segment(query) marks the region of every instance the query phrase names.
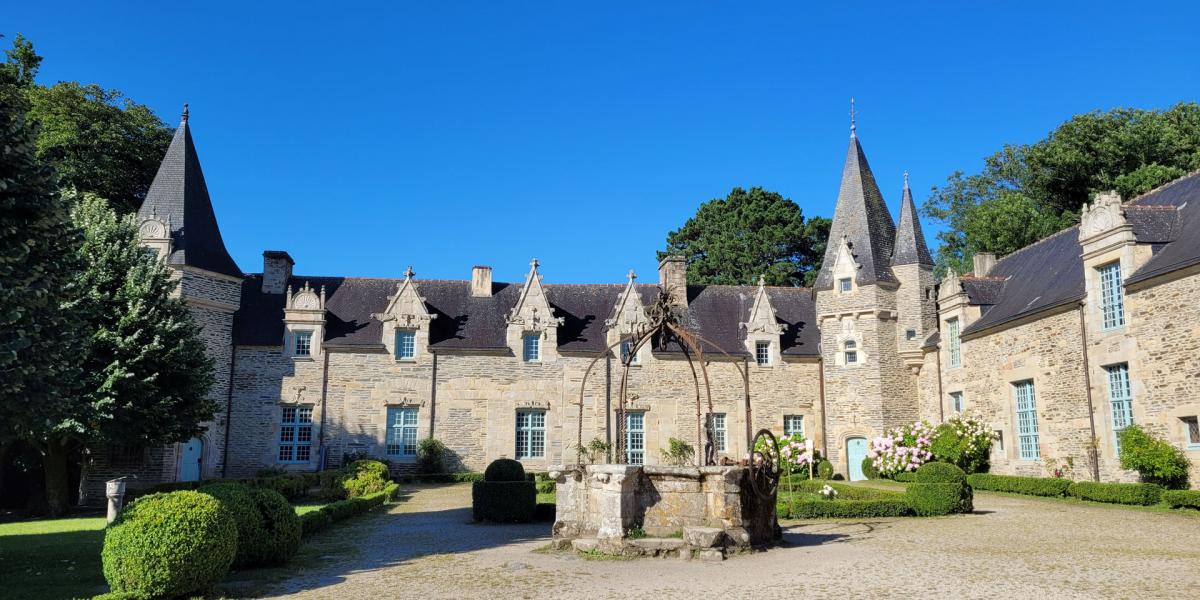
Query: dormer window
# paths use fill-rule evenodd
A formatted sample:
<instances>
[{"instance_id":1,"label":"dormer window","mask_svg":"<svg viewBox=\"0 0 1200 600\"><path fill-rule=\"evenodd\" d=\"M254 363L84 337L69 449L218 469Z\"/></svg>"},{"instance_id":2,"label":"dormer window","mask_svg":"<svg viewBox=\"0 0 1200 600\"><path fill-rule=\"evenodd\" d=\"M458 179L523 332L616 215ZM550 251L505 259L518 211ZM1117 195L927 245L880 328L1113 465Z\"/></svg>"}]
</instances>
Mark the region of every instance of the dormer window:
<instances>
[{"instance_id":1,"label":"dormer window","mask_svg":"<svg viewBox=\"0 0 1200 600\"><path fill-rule=\"evenodd\" d=\"M397 360L411 360L415 358L416 340L416 332L413 330L403 330L397 329L395 335L395 356Z\"/></svg>"},{"instance_id":2,"label":"dormer window","mask_svg":"<svg viewBox=\"0 0 1200 600\"><path fill-rule=\"evenodd\" d=\"M755 355L757 364L761 366L769 366L771 363L771 345L769 341L757 341L755 345Z\"/></svg>"},{"instance_id":3,"label":"dormer window","mask_svg":"<svg viewBox=\"0 0 1200 600\"><path fill-rule=\"evenodd\" d=\"M540 361L541 354L540 347L540 335L536 333L529 333L523 336L523 360L526 362L536 362Z\"/></svg>"},{"instance_id":4,"label":"dormer window","mask_svg":"<svg viewBox=\"0 0 1200 600\"><path fill-rule=\"evenodd\" d=\"M622 364L638 365L640 361L638 355L633 352L634 345L631 339L626 339L621 342L620 346L621 358Z\"/></svg>"},{"instance_id":5,"label":"dormer window","mask_svg":"<svg viewBox=\"0 0 1200 600\"><path fill-rule=\"evenodd\" d=\"M847 277L838 279L838 288L840 292L845 293L852 291L852 279Z\"/></svg>"},{"instance_id":6,"label":"dormer window","mask_svg":"<svg viewBox=\"0 0 1200 600\"><path fill-rule=\"evenodd\" d=\"M1114 262L1098 268L1100 287L1100 305L1102 320L1102 329L1107 330L1118 328L1125 324L1125 319L1123 303L1122 276L1119 262Z\"/></svg>"},{"instance_id":7,"label":"dormer window","mask_svg":"<svg viewBox=\"0 0 1200 600\"><path fill-rule=\"evenodd\" d=\"M294 335L294 356L301 357L307 357L311 356L312 340L312 331L297 331Z\"/></svg>"}]
</instances>

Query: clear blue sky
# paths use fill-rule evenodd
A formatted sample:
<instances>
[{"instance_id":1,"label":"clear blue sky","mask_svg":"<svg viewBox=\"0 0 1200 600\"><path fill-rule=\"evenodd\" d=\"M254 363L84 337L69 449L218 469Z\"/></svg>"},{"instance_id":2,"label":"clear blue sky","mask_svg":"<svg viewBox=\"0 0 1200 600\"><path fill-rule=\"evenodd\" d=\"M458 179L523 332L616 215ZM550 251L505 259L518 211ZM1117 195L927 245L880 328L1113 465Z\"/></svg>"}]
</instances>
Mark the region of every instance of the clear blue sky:
<instances>
[{"instance_id":1,"label":"clear blue sky","mask_svg":"<svg viewBox=\"0 0 1200 600\"><path fill-rule=\"evenodd\" d=\"M226 244L243 270L258 272L263 249L287 249L301 274L396 277L411 263L420 277L463 279L473 264L491 264L498 280L520 280L532 256L540 258L547 282L620 282L629 267L655 282L655 253L702 201L723 196L734 186L762 186L794 199L808 215L831 215L848 135L848 98L857 97L859 136L894 215L905 169L909 169L918 203L953 170L973 171L1003 143L1033 142L1074 113L1120 106L1161 107L1196 98L1200 89L1200 10L1196 2L1134 4L1042 1L1034 3L920 3L742 3L425 2L342 8L350 3L179 3L25 2L6 6L2 34L25 33L45 57L40 81L77 80L119 89L175 124L183 102L190 102L193 130Z\"/></svg>"}]
</instances>

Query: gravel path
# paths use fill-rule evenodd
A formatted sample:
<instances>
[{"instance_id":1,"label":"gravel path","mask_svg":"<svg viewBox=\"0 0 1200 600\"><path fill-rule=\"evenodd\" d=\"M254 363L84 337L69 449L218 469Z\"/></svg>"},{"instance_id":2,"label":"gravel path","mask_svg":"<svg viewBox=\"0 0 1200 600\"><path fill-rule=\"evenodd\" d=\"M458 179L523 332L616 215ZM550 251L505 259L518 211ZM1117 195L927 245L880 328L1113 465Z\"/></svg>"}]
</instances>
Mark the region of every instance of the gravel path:
<instances>
[{"instance_id":1,"label":"gravel path","mask_svg":"<svg viewBox=\"0 0 1200 600\"><path fill-rule=\"evenodd\" d=\"M568 553L534 552L547 544L549 524L506 526L469 524L469 485L415 489L408 500L384 514L367 517L317 538L307 557L252 593L269 597L328 598L579 598L695 598L710 594L731 598L791 597L800 592L808 597L1083 598L1200 598L1200 516L1070 504L1055 501L977 493L975 514L928 519L905 518L832 522L784 522L786 546L713 564L670 559L590 560Z\"/></svg>"}]
</instances>

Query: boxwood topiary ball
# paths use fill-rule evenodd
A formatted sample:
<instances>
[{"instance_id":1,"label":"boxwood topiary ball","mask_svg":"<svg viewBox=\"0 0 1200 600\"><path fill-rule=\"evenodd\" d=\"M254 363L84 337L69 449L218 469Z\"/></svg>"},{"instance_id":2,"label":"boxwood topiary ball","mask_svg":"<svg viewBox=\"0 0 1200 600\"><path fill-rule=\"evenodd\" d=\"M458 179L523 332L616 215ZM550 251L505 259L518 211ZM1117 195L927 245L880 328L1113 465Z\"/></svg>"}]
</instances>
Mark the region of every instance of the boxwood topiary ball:
<instances>
[{"instance_id":1,"label":"boxwood topiary ball","mask_svg":"<svg viewBox=\"0 0 1200 600\"><path fill-rule=\"evenodd\" d=\"M251 496L255 507L261 516L263 524L263 534L260 542L256 545L258 550L254 564L282 564L292 557L298 550L301 542L302 526L300 519L284 496L274 490L264 489L252 489Z\"/></svg>"},{"instance_id":2,"label":"boxwood topiary ball","mask_svg":"<svg viewBox=\"0 0 1200 600\"><path fill-rule=\"evenodd\" d=\"M199 492L216 498L222 506L234 519L238 533L237 550L233 565L238 567L255 564L261 552L256 546L260 545L264 535L263 518L251 495L251 489L241 484L229 483L202 486Z\"/></svg>"},{"instance_id":3,"label":"boxwood topiary ball","mask_svg":"<svg viewBox=\"0 0 1200 600\"><path fill-rule=\"evenodd\" d=\"M817 471L818 478L827 480L832 478L834 471L832 463L827 460L823 460L818 463Z\"/></svg>"},{"instance_id":4,"label":"boxwood topiary ball","mask_svg":"<svg viewBox=\"0 0 1200 600\"><path fill-rule=\"evenodd\" d=\"M944 462L931 462L923 465L918 468L915 473L915 481L919 483L954 483L965 484L966 480L966 473L960 468L952 464Z\"/></svg>"},{"instance_id":5,"label":"boxwood topiary ball","mask_svg":"<svg viewBox=\"0 0 1200 600\"><path fill-rule=\"evenodd\" d=\"M496 460L489 464L485 471L484 476L485 481L526 481L524 469L520 462L512 459L501 458Z\"/></svg>"},{"instance_id":6,"label":"boxwood topiary ball","mask_svg":"<svg viewBox=\"0 0 1200 600\"><path fill-rule=\"evenodd\" d=\"M208 589L226 574L237 553L237 528L234 518L214 497L193 490L146 496L129 505L106 531L102 554L103 572L113 592L131 593L146 597L174 597Z\"/></svg>"}]
</instances>

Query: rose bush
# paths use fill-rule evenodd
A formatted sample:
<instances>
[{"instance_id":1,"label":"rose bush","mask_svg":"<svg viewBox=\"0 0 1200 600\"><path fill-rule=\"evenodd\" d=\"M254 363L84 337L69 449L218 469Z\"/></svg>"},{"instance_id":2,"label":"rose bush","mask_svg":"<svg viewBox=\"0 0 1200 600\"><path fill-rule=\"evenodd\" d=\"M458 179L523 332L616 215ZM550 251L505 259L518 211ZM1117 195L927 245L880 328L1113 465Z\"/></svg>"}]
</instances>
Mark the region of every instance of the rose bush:
<instances>
[{"instance_id":1,"label":"rose bush","mask_svg":"<svg viewBox=\"0 0 1200 600\"><path fill-rule=\"evenodd\" d=\"M914 471L923 464L933 459L931 445L934 433L932 426L923 421L888 430L881 436L874 439L867 454L880 476L889 477L897 473Z\"/></svg>"}]
</instances>

